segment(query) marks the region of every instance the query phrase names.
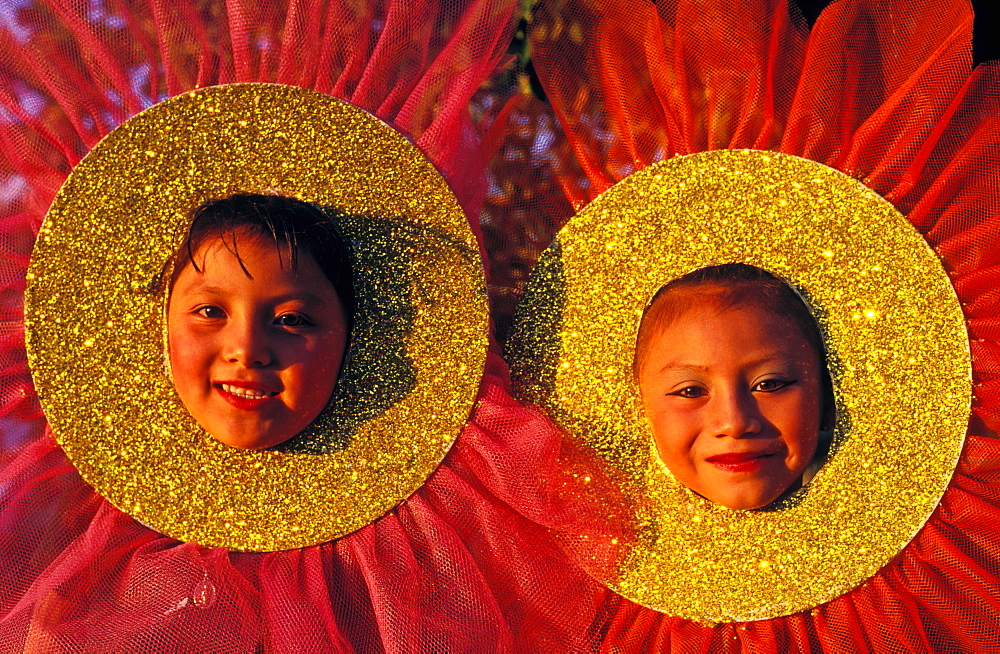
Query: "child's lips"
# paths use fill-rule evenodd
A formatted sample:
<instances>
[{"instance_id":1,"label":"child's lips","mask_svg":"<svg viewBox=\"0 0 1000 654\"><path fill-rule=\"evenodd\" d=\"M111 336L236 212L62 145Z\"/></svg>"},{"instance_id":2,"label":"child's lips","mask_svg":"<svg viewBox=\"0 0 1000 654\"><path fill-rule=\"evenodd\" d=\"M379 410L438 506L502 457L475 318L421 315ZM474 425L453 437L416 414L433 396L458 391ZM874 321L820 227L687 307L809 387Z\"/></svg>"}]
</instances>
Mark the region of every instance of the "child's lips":
<instances>
[{"instance_id":1,"label":"child's lips","mask_svg":"<svg viewBox=\"0 0 1000 654\"><path fill-rule=\"evenodd\" d=\"M223 399L236 408L243 410L254 410L262 407L278 396L280 392L264 385L253 382L230 380L214 382L213 386Z\"/></svg>"},{"instance_id":2,"label":"child's lips","mask_svg":"<svg viewBox=\"0 0 1000 654\"><path fill-rule=\"evenodd\" d=\"M747 451L749 452L737 452L714 455L705 459L709 463L714 466L725 471L732 472L752 472L760 469L776 452Z\"/></svg>"}]
</instances>

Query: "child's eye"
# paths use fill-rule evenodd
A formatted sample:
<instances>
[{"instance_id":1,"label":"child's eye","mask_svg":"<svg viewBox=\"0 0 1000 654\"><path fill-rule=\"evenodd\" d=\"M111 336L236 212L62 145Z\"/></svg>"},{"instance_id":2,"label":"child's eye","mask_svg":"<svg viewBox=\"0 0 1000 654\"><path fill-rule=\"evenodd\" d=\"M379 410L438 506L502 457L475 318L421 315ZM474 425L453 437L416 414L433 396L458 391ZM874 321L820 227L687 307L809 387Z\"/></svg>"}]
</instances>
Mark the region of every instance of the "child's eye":
<instances>
[{"instance_id":1,"label":"child's eye","mask_svg":"<svg viewBox=\"0 0 1000 654\"><path fill-rule=\"evenodd\" d=\"M275 324L286 327L300 327L311 326L314 324L306 316L294 313L290 313L286 314L282 314L275 319Z\"/></svg>"},{"instance_id":2,"label":"child's eye","mask_svg":"<svg viewBox=\"0 0 1000 654\"><path fill-rule=\"evenodd\" d=\"M698 398L707 395L707 390L699 386L688 386L667 394L691 399Z\"/></svg>"},{"instance_id":3,"label":"child's eye","mask_svg":"<svg viewBox=\"0 0 1000 654\"><path fill-rule=\"evenodd\" d=\"M216 319L225 317L225 312L219 307L212 305L206 305L198 308L194 311L195 314L208 319Z\"/></svg>"},{"instance_id":4,"label":"child's eye","mask_svg":"<svg viewBox=\"0 0 1000 654\"><path fill-rule=\"evenodd\" d=\"M769 393L780 390L797 382L799 380L790 380L778 378L763 380L754 386L752 390L759 392Z\"/></svg>"}]
</instances>

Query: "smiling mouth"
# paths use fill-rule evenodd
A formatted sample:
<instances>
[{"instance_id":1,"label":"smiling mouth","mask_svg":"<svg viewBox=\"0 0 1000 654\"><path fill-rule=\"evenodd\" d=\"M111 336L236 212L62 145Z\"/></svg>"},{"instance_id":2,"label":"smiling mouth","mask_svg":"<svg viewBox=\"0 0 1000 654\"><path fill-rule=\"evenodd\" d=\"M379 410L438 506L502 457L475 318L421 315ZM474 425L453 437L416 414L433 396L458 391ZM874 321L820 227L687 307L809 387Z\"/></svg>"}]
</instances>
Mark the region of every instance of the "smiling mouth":
<instances>
[{"instance_id":1,"label":"smiling mouth","mask_svg":"<svg viewBox=\"0 0 1000 654\"><path fill-rule=\"evenodd\" d=\"M217 382L212 385L223 399L236 408L243 410L255 410L267 404L274 398L279 395L280 391L275 391L264 388L256 384L225 382Z\"/></svg>"},{"instance_id":2,"label":"smiling mouth","mask_svg":"<svg viewBox=\"0 0 1000 654\"><path fill-rule=\"evenodd\" d=\"M223 391L237 396L249 399L261 399L276 396L278 392L232 385L227 383L222 383L215 385Z\"/></svg>"},{"instance_id":3,"label":"smiling mouth","mask_svg":"<svg viewBox=\"0 0 1000 654\"><path fill-rule=\"evenodd\" d=\"M730 472L752 472L760 469L766 462L766 461L777 454L772 452L748 452L744 453L737 453L723 454L710 457L705 461L718 468Z\"/></svg>"}]
</instances>

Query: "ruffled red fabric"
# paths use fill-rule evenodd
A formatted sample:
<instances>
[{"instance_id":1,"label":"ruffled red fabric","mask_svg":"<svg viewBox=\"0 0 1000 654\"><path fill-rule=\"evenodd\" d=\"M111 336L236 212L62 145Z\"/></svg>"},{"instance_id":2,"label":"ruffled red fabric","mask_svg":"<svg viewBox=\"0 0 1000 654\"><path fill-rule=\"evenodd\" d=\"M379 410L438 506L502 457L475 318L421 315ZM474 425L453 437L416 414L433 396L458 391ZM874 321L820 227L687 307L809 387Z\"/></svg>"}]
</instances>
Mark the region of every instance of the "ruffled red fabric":
<instances>
[{"instance_id":1,"label":"ruffled red fabric","mask_svg":"<svg viewBox=\"0 0 1000 654\"><path fill-rule=\"evenodd\" d=\"M596 587L549 536L549 530L584 537L606 533L585 503L563 504L557 499L565 488L583 483L573 468L587 463L541 415L514 402L508 394L506 365L491 353L475 411L443 464L416 493L375 523L334 542L293 551L254 554L204 548L159 535L111 506L84 483L49 434L30 380L24 348L22 293L32 242L50 201L74 165L111 129L153 103L195 87L230 82L266 81L300 85L336 95L370 111L412 137L449 180L474 226L486 187L484 160L493 141L483 139L482 124L503 103L479 94L480 85L497 66L511 38L517 6L515 0L306 0L189 2L169 0L87 2L40 0L0 11L0 407L0 651L118 652L515 651L571 649L587 638L602 597L577 590ZM482 115L470 118L469 103Z\"/></svg>"},{"instance_id":2,"label":"ruffled red fabric","mask_svg":"<svg viewBox=\"0 0 1000 654\"><path fill-rule=\"evenodd\" d=\"M370 526L334 542L298 550L268 553L234 553L221 548L207 549L161 536L122 513L93 493L49 436L36 439L2 470L0 504L0 650L15 651L309 651L527 651L537 648L561 650L584 637L599 608L596 595L580 596L576 589L593 585L548 535L549 529L586 533L581 514L569 514L553 499L564 486L558 433L538 414L513 402L505 388L506 366L492 355L477 408L446 461L413 496Z\"/></svg>"},{"instance_id":3,"label":"ruffled red fabric","mask_svg":"<svg viewBox=\"0 0 1000 654\"><path fill-rule=\"evenodd\" d=\"M892 201L915 225L943 260L968 319L976 397L964 452L940 506L914 540L890 563L856 590L808 612L754 623L709 625L689 622L648 610L606 591L601 617L592 627L605 652L993 651L1000 646L995 625L1000 612L1000 444L1000 154L1000 68L994 62L971 69L972 12L965 0L839 0L824 10L811 31L794 7L781 0L663 0L653 3L618 0L544 0L536 9L531 34L534 66L558 123L532 170L510 173L499 163L496 175L517 175L535 191L512 202L490 196L488 208L501 235L525 245L519 255L494 261L494 280L505 280L514 295L537 252L532 234L551 234L572 212L633 171L671 156L722 148L769 149L805 157L844 170ZM511 110L510 137L501 146L500 162L523 150L522 125L546 125L546 107L528 97ZM522 208L528 205L564 211L541 221Z\"/></svg>"}]
</instances>

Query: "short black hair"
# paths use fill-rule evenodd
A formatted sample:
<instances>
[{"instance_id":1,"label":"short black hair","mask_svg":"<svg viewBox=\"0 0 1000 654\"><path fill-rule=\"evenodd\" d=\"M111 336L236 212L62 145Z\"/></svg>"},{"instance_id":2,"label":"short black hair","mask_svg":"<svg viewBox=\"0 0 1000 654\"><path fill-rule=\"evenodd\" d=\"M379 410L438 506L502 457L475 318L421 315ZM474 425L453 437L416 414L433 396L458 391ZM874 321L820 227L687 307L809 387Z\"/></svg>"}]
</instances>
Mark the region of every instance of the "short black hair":
<instances>
[{"instance_id":1,"label":"short black hair","mask_svg":"<svg viewBox=\"0 0 1000 654\"><path fill-rule=\"evenodd\" d=\"M181 270L189 263L200 272L194 253L208 240L219 239L234 256L246 275L252 278L239 254L238 237L258 237L273 242L284 267L282 252L287 253L289 269L297 269L299 252L305 252L311 256L332 284L343 307L349 328L354 324L355 300L350 251L330 216L319 206L288 196L249 193L237 193L227 197L207 201L194 210L188 232L173 260L174 270L171 285Z\"/></svg>"}]
</instances>

